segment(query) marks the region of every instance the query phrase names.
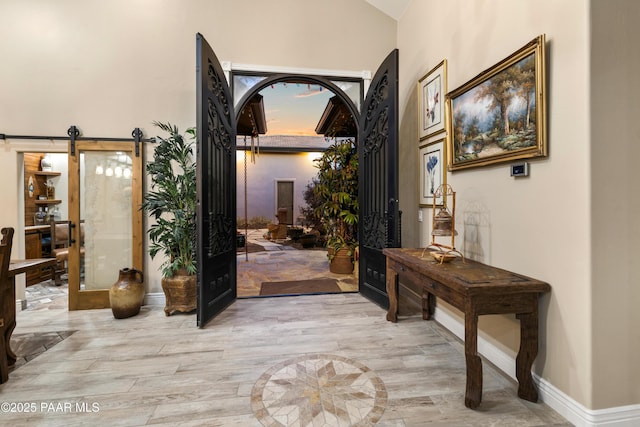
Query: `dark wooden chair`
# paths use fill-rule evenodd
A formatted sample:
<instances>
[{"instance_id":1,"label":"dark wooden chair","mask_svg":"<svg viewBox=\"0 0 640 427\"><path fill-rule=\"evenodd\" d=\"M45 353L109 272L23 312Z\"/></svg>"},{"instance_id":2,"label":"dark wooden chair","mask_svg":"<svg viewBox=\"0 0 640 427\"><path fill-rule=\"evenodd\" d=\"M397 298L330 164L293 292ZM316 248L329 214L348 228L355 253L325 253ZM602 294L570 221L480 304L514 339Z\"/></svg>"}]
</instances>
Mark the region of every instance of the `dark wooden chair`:
<instances>
[{"instance_id":1,"label":"dark wooden chair","mask_svg":"<svg viewBox=\"0 0 640 427\"><path fill-rule=\"evenodd\" d=\"M7 303L15 304L15 301L5 301L13 286L13 282L8 273L10 262L13 236L14 232L14 228L1 228L2 239L0 245L0 296L4 302L0 306L0 383L5 383L8 379L9 370L8 366L7 351L5 336L6 330L5 319L7 315L5 311Z\"/></svg>"},{"instance_id":2,"label":"dark wooden chair","mask_svg":"<svg viewBox=\"0 0 640 427\"><path fill-rule=\"evenodd\" d=\"M61 276L67 271L67 265L69 253L69 221L51 220L51 256L56 258L56 265L53 269L53 278L56 286L60 286L62 282ZM84 223L81 223L80 227L81 233L81 245L80 254L81 258L84 257Z\"/></svg>"}]
</instances>

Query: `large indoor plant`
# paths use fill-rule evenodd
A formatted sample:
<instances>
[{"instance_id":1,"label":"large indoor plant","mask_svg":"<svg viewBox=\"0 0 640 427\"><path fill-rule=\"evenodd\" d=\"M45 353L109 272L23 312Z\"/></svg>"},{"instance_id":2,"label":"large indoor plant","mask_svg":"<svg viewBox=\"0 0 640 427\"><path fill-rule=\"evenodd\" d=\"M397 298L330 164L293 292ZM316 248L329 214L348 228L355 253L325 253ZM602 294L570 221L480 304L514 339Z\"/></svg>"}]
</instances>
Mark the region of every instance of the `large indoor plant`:
<instances>
[{"instance_id":1,"label":"large indoor plant","mask_svg":"<svg viewBox=\"0 0 640 427\"><path fill-rule=\"evenodd\" d=\"M355 141L351 139L337 141L324 151L321 157L315 160L318 170L317 183L313 189L320 202L315 212L321 217L327 234L327 243L328 257L330 261L330 271L338 273L351 273L353 269L353 257L358 244L357 235L357 229L359 208L358 195L358 161Z\"/></svg>"},{"instance_id":2,"label":"large indoor plant","mask_svg":"<svg viewBox=\"0 0 640 427\"><path fill-rule=\"evenodd\" d=\"M193 147L195 143L195 128L188 128L184 137L179 131L177 127L167 123L154 122L153 124L169 135L165 138L156 137L153 159L147 165L147 172L151 182L151 187L144 197L142 207L154 221L148 231L150 242L149 250L152 258L161 252L165 257L161 267L163 277L162 284L166 299L165 314L169 315L175 311L189 312L196 308L196 262L195 253L196 207L197 196L196 185L196 168Z\"/></svg>"}]
</instances>

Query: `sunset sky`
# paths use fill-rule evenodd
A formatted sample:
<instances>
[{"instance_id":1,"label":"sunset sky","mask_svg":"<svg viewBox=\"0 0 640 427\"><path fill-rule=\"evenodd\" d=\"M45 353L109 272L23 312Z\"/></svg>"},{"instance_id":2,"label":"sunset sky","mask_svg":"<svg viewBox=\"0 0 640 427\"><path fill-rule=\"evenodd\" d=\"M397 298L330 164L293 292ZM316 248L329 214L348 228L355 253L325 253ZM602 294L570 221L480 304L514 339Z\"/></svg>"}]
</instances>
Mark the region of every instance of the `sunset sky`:
<instances>
[{"instance_id":1,"label":"sunset sky","mask_svg":"<svg viewBox=\"0 0 640 427\"><path fill-rule=\"evenodd\" d=\"M332 92L317 85L300 83L279 83L264 89L259 93L262 95L267 123L267 135L310 135L317 136L315 129L329 99L333 96Z\"/></svg>"}]
</instances>

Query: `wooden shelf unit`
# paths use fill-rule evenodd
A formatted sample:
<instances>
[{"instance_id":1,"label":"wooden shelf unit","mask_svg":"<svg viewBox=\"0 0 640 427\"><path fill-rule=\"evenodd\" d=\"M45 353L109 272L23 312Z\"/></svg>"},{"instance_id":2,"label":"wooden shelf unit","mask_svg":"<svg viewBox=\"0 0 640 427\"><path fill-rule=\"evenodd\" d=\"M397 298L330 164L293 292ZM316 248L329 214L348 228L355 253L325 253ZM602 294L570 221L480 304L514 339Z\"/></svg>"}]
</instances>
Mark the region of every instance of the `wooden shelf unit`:
<instances>
[{"instance_id":1,"label":"wooden shelf unit","mask_svg":"<svg viewBox=\"0 0 640 427\"><path fill-rule=\"evenodd\" d=\"M39 208L48 207L62 203L61 199L45 199L39 200L39 196L46 196L47 192L47 180L61 176L61 172L57 171L45 171L39 170L43 153L24 153L24 188L25 251L25 259L51 257L50 234L50 224L34 226L34 216ZM51 272L49 268L44 269L33 269L27 272L27 286L38 283L51 277ZM32 182L32 193L29 192L29 183Z\"/></svg>"},{"instance_id":2,"label":"wooden shelf unit","mask_svg":"<svg viewBox=\"0 0 640 427\"><path fill-rule=\"evenodd\" d=\"M51 250L50 239L51 235L49 226L43 229L41 227L30 227L30 229L25 231L25 259L44 258L51 257ZM32 269L26 272L26 286L30 286L52 278L52 269L48 267L46 268L42 268ZM48 238L49 243L45 244Z\"/></svg>"},{"instance_id":3,"label":"wooden shelf unit","mask_svg":"<svg viewBox=\"0 0 640 427\"><path fill-rule=\"evenodd\" d=\"M34 226L34 216L40 207L45 207L60 204L63 200L55 199L39 199L39 197L47 195L47 180L61 176L61 172L57 171L45 171L39 170L41 161L44 155L43 153L24 153L24 185L25 191L24 195L25 219L25 226ZM33 192L29 194L29 185L30 181L33 185Z\"/></svg>"},{"instance_id":4,"label":"wooden shelf unit","mask_svg":"<svg viewBox=\"0 0 640 427\"><path fill-rule=\"evenodd\" d=\"M46 206L51 205L60 204L62 201L58 199L48 199L44 200L36 200L34 201L35 205L41 205Z\"/></svg>"},{"instance_id":5,"label":"wooden shelf unit","mask_svg":"<svg viewBox=\"0 0 640 427\"><path fill-rule=\"evenodd\" d=\"M56 177L61 175L61 172L54 171L50 171L30 170L25 170L25 174L31 174L39 176L41 176Z\"/></svg>"}]
</instances>

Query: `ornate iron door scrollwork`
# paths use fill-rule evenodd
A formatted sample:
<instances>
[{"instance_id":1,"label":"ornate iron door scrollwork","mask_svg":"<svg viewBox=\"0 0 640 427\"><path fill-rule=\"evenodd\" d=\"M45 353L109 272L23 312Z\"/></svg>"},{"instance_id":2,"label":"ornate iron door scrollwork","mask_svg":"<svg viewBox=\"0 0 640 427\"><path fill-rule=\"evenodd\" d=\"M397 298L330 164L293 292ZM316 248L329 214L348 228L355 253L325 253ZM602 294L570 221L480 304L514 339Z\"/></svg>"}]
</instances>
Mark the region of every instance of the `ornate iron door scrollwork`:
<instances>
[{"instance_id":1,"label":"ornate iron door scrollwork","mask_svg":"<svg viewBox=\"0 0 640 427\"><path fill-rule=\"evenodd\" d=\"M400 215L398 207L398 143L398 50L394 50L385 60L374 77L363 106L365 114L361 117L359 130L360 188L360 219L359 223L360 255L359 287L361 293L387 309L389 303L386 287L386 261L382 251L383 247L400 247Z\"/></svg>"},{"instance_id":2,"label":"ornate iron door scrollwork","mask_svg":"<svg viewBox=\"0 0 640 427\"><path fill-rule=\"evenodd\" d=\"M237 295L236 282L236 173L235 152L236 126L231 93L219 62L211 48L202 35L197 34L197 178L198 200L197 216L198 326L202 327L214 316L235 300Z\"/></svg>"}]
</instances>

